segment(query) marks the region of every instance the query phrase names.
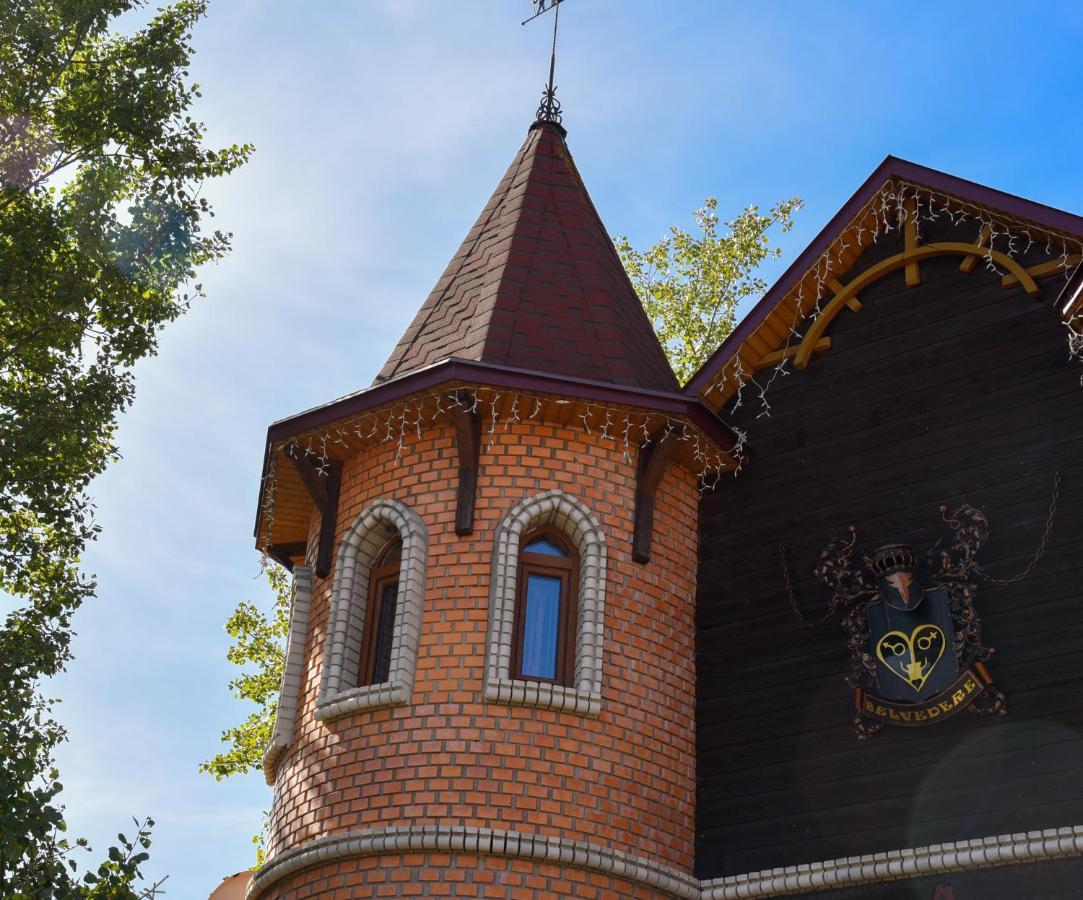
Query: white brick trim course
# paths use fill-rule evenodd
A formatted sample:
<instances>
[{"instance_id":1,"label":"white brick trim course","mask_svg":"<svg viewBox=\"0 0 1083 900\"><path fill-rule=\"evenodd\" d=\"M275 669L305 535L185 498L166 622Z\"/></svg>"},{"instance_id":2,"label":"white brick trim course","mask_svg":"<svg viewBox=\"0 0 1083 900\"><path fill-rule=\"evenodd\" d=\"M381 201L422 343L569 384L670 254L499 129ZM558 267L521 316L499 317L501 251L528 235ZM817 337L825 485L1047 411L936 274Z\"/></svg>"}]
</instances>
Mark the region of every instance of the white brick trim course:
<instances>
[{"instance_id":1,"label":"white brick trim course","mask_svg":"<svg viewBox=\"0 0 1083 900\"><path fill-rule=\"evenodd\" d=\"M295 566L293 572L289 625L279 700L271 737L263 757L263 768L267 784L273 785L276 777L278 765L292 740L293 728L295 723L303 665L304 648L311 605L312 585L312 569L307 566Z\"/></svg>"},{"instance_id":2,"label":"white brick trim course","mask_svg":"<svg viewBox=\"0 0 1083 900\"><path fill-rule=\"evenodd\" d=\"M588 869L643 884L668 896L696 900L700 897L700 883L691 876L666 865L652 862L600 846L559 837L463 826L416 825L357 831L315 839L276 856L261 868L251 882L247 896L248 900L255 900L276 883L304 869L344 859L410 852L446 852L517 859Z\"/></svg>"},{"instance_id":3,"label":"white brick trim course","mask_svg":"<svg viewBox=\"0 0 1083 900\"><path fill-rule=\"evenodd\" d=\"M418 514L399 501L380 498L366 507L342 541L338 551L324 659L315 715L317 719L328 721L362 710L409 703L416 669L423 603L428 547L428 531ZM359 668L371 566L377 555L397 530L402 539L400 573L388 681L379 684L360 686L351 683Z\"/></svg>"},{"instance_id":4,"label":"white brick trim course","mask_svg":"<svg viewBox=\"0 0 1083 900\"><path fill-rule=\"evenodd\" d=\"M496 530L490 590L490 618L486 660L485 699L492 702L543 707L594 716L600 712L601 694L607 552L602 526L581 500L561 490L551 490L523 500L506 515ZM547 524L556 526L575 544L580 556L578 591L574 687L511 678L510 671L520 540L526 532Z\"/></svg>"},{"instance_id":5,"label":"white brick trim course","mask_svg":"<svg viewBox=\"0 0 1083 900\"><path fill-rule=\"evenodd\" d=\"M761 871L705 881L667 865L581 841L492 829L437 824L393 827L331 835L310 841L272 857L256 874L249 887L247 900L256 900L276 883L298 872L333 861L406 852L447 852L521 859L591 870L632 881L681 900L722 900L770 897L1031 862L1043 862L1083 855L1083 825L946 843Z\"/></svg>"},{"instance_id":6,"label":"white brick trim course","mask_svg":"<svg viewBox=\"0 0 1083 900\"><path fill-rule=\"evenodd\" d=\"M1083 826L1070 826L1057 829L1001 835L892 851L767 870L715 879L703 882L702 900L732 900L797 894L815 891L1030 862L1048 861L1083 855Z\"/></svg>"}]
</instances>

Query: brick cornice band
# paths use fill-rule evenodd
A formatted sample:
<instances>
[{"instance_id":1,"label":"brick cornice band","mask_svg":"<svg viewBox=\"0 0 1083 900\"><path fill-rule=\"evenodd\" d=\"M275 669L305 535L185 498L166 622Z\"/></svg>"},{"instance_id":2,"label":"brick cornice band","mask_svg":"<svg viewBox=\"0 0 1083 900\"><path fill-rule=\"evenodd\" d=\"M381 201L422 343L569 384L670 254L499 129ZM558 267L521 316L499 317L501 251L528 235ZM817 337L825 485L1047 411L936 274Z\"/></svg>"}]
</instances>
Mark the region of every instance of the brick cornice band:
<instances>
[{"instance_id":1,"label":"brick cornice band","mask_svg":"<svg viewBox=\"0 0 1083 900\"><path fill-rule=\"evenodd\" d=\"M520 859L590 870L644 885L665 895L688 900L731 900L787 895L1030 862L1045 862L1083 855L1083 825L995 836L767 870L702 881L669 866L585 842L556 837L463 826L419 825L349 832L315 839L276 855L259 870L250 885L246 900L256 900L281 880L303 870L346 859L413 852L435 852Z\"/></svg>"}]
</instances>

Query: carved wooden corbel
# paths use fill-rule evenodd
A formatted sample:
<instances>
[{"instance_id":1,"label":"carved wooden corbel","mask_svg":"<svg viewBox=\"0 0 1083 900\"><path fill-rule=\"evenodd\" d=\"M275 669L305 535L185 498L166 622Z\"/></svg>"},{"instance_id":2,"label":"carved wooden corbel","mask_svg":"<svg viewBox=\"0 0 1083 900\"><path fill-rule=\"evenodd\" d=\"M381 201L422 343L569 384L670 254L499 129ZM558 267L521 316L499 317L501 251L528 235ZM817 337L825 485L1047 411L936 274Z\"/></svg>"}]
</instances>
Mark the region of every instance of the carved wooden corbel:
<instances>
[{"instance_id":1,"label":"carved wooden corbel","mask_svg":"<svg viewBox=\"0 0 1083 900\"><path fill-rule=\"evenodd\" d=\"M289 457L294 465L320 514L321 520L315 572L318 577L324 578L331 572L331 563L341 479L342 463L336 460L329 460L326 465L326 474L321 476L314 461L307 457L299 458L291 453Z\"/></svg>"},{"instance_id":2,"label":"carved wooden corbel","mask_svg":"<svg viewBox=\"0 0 1083 900\"><path fill-rule=\"evenodd\" d=\"M650 561L653 530L655 495L658 486L672 457L677 441L676 432L671 430L662 437L656 437L646 446L640 449L638 459L632 557L635 561L645 563Z\"/></svg>"}]
</instances>

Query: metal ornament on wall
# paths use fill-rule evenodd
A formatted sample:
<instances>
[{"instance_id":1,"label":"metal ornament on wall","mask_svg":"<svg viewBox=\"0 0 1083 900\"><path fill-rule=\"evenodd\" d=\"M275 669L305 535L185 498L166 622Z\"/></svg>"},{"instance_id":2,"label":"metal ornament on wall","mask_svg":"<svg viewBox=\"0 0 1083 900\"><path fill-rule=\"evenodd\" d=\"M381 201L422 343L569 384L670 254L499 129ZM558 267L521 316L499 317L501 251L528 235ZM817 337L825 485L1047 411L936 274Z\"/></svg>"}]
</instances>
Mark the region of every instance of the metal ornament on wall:
<instances>
[{"instance_id":1,"label":"metal ornament on wall","mask_svg":"<svg viewBox=\"0 0 1083 900\"><path fill-rule=\"evenodd\" d=\"M949 515L943 506L939 509L951 537L937 543L918 559L908 544L883 544L855 561L856 530L851 527L847 538L831 542L822 552L813 574L833 591L827 614L815 623L805 618L796 602L785 558L785 548L781 548L786 588L797 618L808 627L822 625L841 608L851 656L847 682L855 691L854 729L862 741L888 724L909 727L922 726L942 721L967 708L972 713L1006 715L1007 705L1004 695L995 687L987 663L994 650L983 643L980 617L975 607L977 577L1000 585L1019 581L1028 576L1043 553L1054 523L1061 476L1057 472L1045 529L1034 557L1022 572L1009 579L995 579L984 571L976 556L991 532L985 514L965 503Z\"/></svg>"},{"instance_id":2,"label":"metal ornament on wall","mask_svg":"<svg viewBox=\"0 0 1083 900\"><path fill-rule=\"evenodd\" d=\"M1005 696L995 687L986 662L994 650L982 643L980 619L974 605L976 586L971 578L978 548L988 535L988 523L982 512L964 505L946 520L954 531L949 547L933 547L919 563L908 545L888 544L875 549L856 564L853 558L855 537L827 546L813 574L831 588L839 603L846 603L850 608L842 623L849 636L852 668L846 680L855 690L855 731L863 740L887 724L919 727L946 719L965 709L984 714L1007 714Z\"/></svg>"}]
</instances>

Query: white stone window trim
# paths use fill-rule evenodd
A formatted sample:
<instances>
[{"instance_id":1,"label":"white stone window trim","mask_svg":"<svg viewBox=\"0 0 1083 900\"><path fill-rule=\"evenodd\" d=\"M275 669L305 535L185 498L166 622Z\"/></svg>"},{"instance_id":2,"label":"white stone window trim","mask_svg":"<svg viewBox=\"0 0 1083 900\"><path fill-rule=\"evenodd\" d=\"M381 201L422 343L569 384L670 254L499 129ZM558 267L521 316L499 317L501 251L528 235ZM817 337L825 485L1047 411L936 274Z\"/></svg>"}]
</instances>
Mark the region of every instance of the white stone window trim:
<instances>
[{"instance_id":1,"label":"white stone window trim","mask_svg":"<svg viewBox=\"0 0 1083 900\"><path fill-rule=\"evenodd\" d=\"M318 720L329 721L363 710L406 704L410 701L416 669L423 603L428 546L428 531L418 514L399 501L379 498L364 509L341 542L337 557L324 659L315 715ZM396 534L401 538L402 548L388 679L381 683L358 686L357 682L369 590L369 573L378 554Z\"/></svg>"},{"instance_id":2,"label":"white stone window trim","mask_svg":"<svg viewBox=\"0 0 1083 900\"><path fill-rule=\"evenodd\" d=\"M490 590L490 610L484 693L485 699L491 702L542 707L595 716L601 711L607 548L602 526L586 505L571 494L555 489L524 499L505 516L496 530ZM575 674L573 686L515 678L510 675L521 539L528 533L544 525L551 525L562 531L577 549L580 561L575 646Z\"/></svg>"},{"instance_id":3,"label":"white stone window trim","mask_svg":"<svg viewBox=\"0 0 1083 900\"><path fill-rule=\"evenodd\" d=\"M292 741L303 669L304 648L311 605L312 587L312 568L298 565L293 570L288 629L279 699L271 737L263 755L263 768L267 784L274 785L279 763Z\"/></svg>"}]
</instances>

